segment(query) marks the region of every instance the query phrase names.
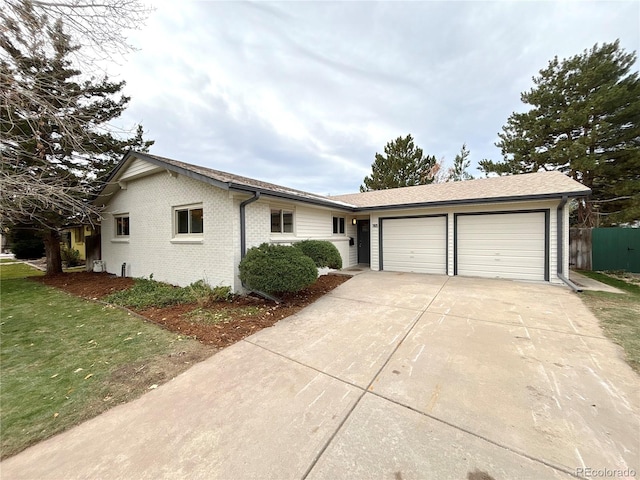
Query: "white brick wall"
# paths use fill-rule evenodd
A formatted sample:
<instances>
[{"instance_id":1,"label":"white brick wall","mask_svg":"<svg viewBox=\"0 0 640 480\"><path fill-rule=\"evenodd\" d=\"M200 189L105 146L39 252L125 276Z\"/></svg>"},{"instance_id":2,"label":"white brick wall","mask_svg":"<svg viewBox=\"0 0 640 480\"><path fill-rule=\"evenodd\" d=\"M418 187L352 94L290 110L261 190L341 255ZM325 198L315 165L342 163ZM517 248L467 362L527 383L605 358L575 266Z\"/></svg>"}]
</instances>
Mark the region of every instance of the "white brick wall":
<instances>
[{"instance_id":1,"label":"white brick wall","mask_svg":"<svg viewBox=\"0 0 640 480\"><path fill-rule=\"evenodd\" d=\"M343 260L343 268L353 264L352 260L355 247L349 247L349 235L355 236L355 230L351 233L349 222L351 217L347 213L333 212L326 208L309 206L295 202L290 202L263 197L259 200L245 206L246 224L246 245L248 249L266 242L288 244L307 239L314 239L331 241L338 249ZM289 210L294 212L294 234L271 234L270 229L270 213L272 208ZM235 246L234 265L236 276L235 288L240 291L241 285L237 278L240 259L240 234L239 211L240 203L249 198L248 194L234 199L234 209L237 213L234 217L233 237ZM347 227L347 235L332 235L333 227L332 219L333 215L344 216Z\"/></svg>"},{"instance_id":2,"label":"white brick wall","mask_svg":"<svg viewBox=\"0 0 640 480\"><path fill-rule=\"evenodd\" d=\"M238 265L240 261L240 203L251 196L230 192L181 175L174 176L161 172L127 182L126 190L121 190L113 196L103 216L102 229L102 257L109 273L120 274L122 262L127 262L127 276L147 277L153 274L154 279L183 286L202 279L213 285L229 285L237 291L242 289L238 276ZM333 241L343 258L343 268L357 263L357 246L349 246L349 237L356 237L356 227L351 224L352 215L320 207L314 207L296 202L289 202L263 198L246 206L246 247L250 248L264 242L279 243L291 243L305 239L315 239ZM453 274L453 213L498 210L521 210L550 208L549 248L550 252L550 281L558 283L557 273L556 209L558 200L541 202L529 202L442 208L371 212L371 269L378 270L378 229L372 226L379 223L379 217L448 213L449 273ZM199 243L178 243L173 234L173 207L201 203L203 207L204 233ZM294 211L294 234L270 234L270 208L286 208ZM114 214L128 213L130 218L130 235L128 241L115 240ZM333 215L345 217L346 235L332 235L332 219ZM565 211L565 252L568 252L568 207ZM568 254L565 258L565 272L568 272ZM369 215L359 215L363 219Z\"/></svg>"},{"instance_id":3,"label":"white brick wall","mask_svg":"<svg viewBox=\"0 0 640 480\"><path fill-rule=\"evenodd\" d=\"M228 192L210 185L179 175L172 177L166 171L128 182L126 190L121 190L112 198L103 215L102 228L102 256L108 272L119 274L123 262L127 263L127 275L134 277L147 277L152 274L156 280L183 286L204 278L211 285L234 285L234 267L230 260L234 258L233 219L237 215ZM203 209L204 231L201 243L189 244L173 242L173 206L202 203ZM130 213L130 234L128 243L115 242L114 213Z\"/></svg>"}]
</instances>

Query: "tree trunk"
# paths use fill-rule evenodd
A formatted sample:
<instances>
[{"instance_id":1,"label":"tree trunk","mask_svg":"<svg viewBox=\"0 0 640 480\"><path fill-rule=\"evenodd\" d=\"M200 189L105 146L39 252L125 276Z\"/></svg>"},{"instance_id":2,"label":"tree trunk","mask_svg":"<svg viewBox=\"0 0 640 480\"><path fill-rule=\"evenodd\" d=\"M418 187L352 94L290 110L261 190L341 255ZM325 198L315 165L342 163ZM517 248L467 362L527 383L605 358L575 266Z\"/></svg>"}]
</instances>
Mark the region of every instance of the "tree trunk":
<instances>
[{"instance_id":1,"label":"tree trunk","mask_svg":"<svg viewBox=\"0 0 640 480\"><path fill-rule=\"evenodd\" d=\"M56 230L46 230L44 236L44 240L47 262L46 271L46 275L54 275L62 273L62 264L60 244L61 238L60 233Z\"/></svg>"},{"instance_id":2,"label":"tree trunk","mask_svg":"<svg viewBox=\"0 0 640 480\"><path fill-rule=\"evenodd\" d=\"M585 228L590 228L595 226L595 216L593 212L593 206L591 200L585 199L578 203L578 216L577 214L578 227Z\"/></svg>"}]
</instances>

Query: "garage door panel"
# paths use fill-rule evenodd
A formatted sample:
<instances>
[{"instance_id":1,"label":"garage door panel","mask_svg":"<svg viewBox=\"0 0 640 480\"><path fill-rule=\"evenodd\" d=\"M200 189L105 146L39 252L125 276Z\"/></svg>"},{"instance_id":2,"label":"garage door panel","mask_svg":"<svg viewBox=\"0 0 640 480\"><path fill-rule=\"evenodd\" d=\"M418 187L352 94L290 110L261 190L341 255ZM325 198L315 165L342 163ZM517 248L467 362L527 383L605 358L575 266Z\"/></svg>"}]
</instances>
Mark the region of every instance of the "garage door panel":
<instances>
[{"instance_id":1,"label":"garage door panel","mask_svg":"<svg viewBox=\"0 0 640 480\"><path fill-rule=\"evenodd\" d=\"M535 280L545 280L546 247L546 218L544 212L527 212L523 213L469 215L458 215L456 228L457 274L461 275Z\"/></svg>"},{"instance_id":2,"label":"garage door panel","mask_svg":"<svg viewBox=\"0 0 640 480\"><path fill-rule=\"evenodd\" d=\"M446 217L423 217L419 218L384 219L382 233L382 248L383 270L405 272L446 274Z\"/></svg>"},{"instance_id":3,"label":"garage door panel","mask_svg":"<svg viewBox=\"0 0 640 480\"><path fill-rule=\"evenodd\" d=\"M544 255L544 249L520 249L511 247L506 249L498 244L491 244L491 251L483 250L469 250L464 253L458 253L458 261L468 258L472 260L476 257L490 256L497 259L502 258L513 258L515 261L518 258L525 258L530 257L539 259L541 255Z\"/></svg>"},{"instance_id":4,"label":"garage door panel","mask_svg":"<svg viewBox=\"0 0 640 480\"><path fill-rule=\"evenodd\" d=\"M490 265L494 268L504 271L509 271L516 272L520 270L538 270L541 268L539 264L539 259L535 258L525 259L527 260L517 259L518 260L510 259L506 259L496 262L491 256L487 256L483 257L476 257L473 261L469 261L465 264L465 268L472 268L478 270L483 268L489 272L493 271L486 266L490 262L495 262L495 265Z\"/></svg>"},{"instance_id":5,"label":"garage door panel","mask_svg":"<svg viewBox=\"0 0 640 480\"><path fill-rule=\"evenodd\" d=\"M473 255L473 254L458 255L458 262L467 265L481 265L485 264L489 261L506 265L520 266L535 265L538 267L540 262L541 256L540 254L536 255L535 252L527 252L520 255L514 253L510 255L503 252L498 256L493 254L481 253Z\"/></svg>"},{"instance_id":6,"label":"garage door panel","mask_svg":"<svg viewBox=\"0 0 640 480\"><path fill-rule=\"evenodd\" d=\"M489 231L484 233L475 232L466 232L459 229L458 232L472 239L495 240L497 241L508 240L504 237L505 231ZM544 233L533 232L529 233L525 232L507 232L509 235L509 239L516 239L520 241L533 243L542 239L544 239ZM493 229L495 226L486 226L486 228ZM522 228L527 228L523 226ZM498 228L494 229L498 230Z\"/></svg>"}]
</instances>

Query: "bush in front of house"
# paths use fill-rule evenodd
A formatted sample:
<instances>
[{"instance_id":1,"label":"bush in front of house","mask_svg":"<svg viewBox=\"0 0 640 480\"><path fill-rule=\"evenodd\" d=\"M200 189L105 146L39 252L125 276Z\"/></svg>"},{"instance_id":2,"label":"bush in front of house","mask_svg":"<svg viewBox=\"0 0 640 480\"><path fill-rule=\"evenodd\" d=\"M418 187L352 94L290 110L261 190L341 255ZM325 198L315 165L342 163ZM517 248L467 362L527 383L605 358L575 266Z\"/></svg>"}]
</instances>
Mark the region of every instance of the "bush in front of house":
<instances>
[{"instance_id":1,"label":"bush in front of house","mask_svg":"<svg viewBox=\"0 0 640 480\"><path fill-rule=\"evenodd\" d=\"M322 268L326 267L334 269L338 269L342 268L342 259L340 253L333 243L329 241L313 240L304 240L294 244L295 247L301 250L304 254L312 259L318 268Z\"/></svg>"},{"instance_id":2,"label":"bush in front of house","mask_svg":"<svg viewBox=\"0 0 640 480\"><path fill-rule=\"evenodd\" d=\"M233 298L233 294L230 286L219 285L212 288L205 280L200 280L191 284L187 287L193 300L201 307L203 307L218 302L230 302Z\"/></svg>"},{"instance_id":3,"label":"bush in front of house","mask_svg":"<svg viewBox=\"0 0 640 480\"><path fill-rule=\"evenodd\" d=\"M263 244L261 246L249 249L239 265L240 279L248 288L270 294L276 293L295 292L302 290L313 284L317 278L317 269L313 260L307 256L298 248L291 246Z\"/></svg>"},{"instance_id":4,"label":"bush in front of house","mask_svg":"<svg viewBox=\"0 0 640 480\"><path fill-rule=\"evenodd\" d=\"M136 309L143 309L153 307L164 307L177 304L188 303L192 301L191 293L188 287L182 288L161 282L153 281L152 276L148 279L142 278L135 279L135 283L131 288L114 293L104 299L106 302Z\"/></svg>"},{"instance_id":5,"label":"bush in front of house","mask_svg":"<svg viewBox=\"0 0 640 480\"><path fill-rule=\"evenodd\" d=\"M152 307L164 307L195 302L202 307L216 302L231 301L233 297L230 286L221 286L212 287L204 280L195 282L186 287L180 287L153 280L153 274L148 278L139 278L135 279L134 285L128 289L116 292L105 298L106 302L136 309L144 309Z\"/></svg>"},{"instance_id":6,"label":"bush in front of house","mask_svg":"<svg viewBox=\"0 0 640 480\"><path fill-rule=\"evenodd\" d=\"M61 246L61 260L65 263L67 267L72 267L77 266L82 264L82 260L79 251L75 249L70 248L66 246Z\"/></svg>"}]
</instances>

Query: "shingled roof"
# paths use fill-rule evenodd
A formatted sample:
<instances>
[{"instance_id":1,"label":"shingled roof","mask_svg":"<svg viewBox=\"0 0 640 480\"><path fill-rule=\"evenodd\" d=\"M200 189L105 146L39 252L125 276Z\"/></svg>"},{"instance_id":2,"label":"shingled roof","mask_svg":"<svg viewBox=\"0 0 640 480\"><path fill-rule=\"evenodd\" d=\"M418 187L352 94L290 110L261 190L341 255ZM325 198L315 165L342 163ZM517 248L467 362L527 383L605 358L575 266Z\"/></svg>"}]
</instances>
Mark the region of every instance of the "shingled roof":
<instances>
[{"instance_id":1,"label":"shingled roof","mask_svg":"<svg viewBox=\"0 0 640 480\"><path fill-rule=\"evenodd\" d=\"M127 164L137 158L151 163L159 167L226 189L246 191L250 193L258 191L262 194L285 199L297 200L313 204L327 206L351 211L355 207L340 200L262 181L222 171L183 162L160 156L132 151L127 153L108 179L102 191L96 198L95 203L107 202L108 195L113 193L117 181L121 172L125 172Z\"/></svg>"},{"instance_id":2,"label":"shingled roof","mask_svg":"<svg viewBox=\"0 0 640 480\"><path fill-rule=\"evenodd\" d=\"M96 203L107 200L107 194L113 193L120 172L126 170L125 166L135 158L150 162L160 167L212 184L221 188L251 192L259 192L264 195L354 211L406 207L497 202L583 196L590 194L591 190L558 171L542 172L528 174L488 178L458 182L424 185L334 196L327 197L217 170L146 153L128 152L111 175L106 186L98 197Z\"/></svg>"},{"instance_id":3,"label":"shingled roof","mask_svg":"<svg viewBox=\"0 0 640 480\"><path fill-rule=\"evenodd\" d=\"M372 209L382 207L389 207L406 206L420 204L425 206L443 204L470 203L501 201L516 201L520 199L528 200L538 198L557 198L565 195L570 197L590 195L591 190L559 171L549 171L527 174L486 178L466 181L424 185L334 196L330 198L351 204L360 209Z\"/></svg>"}]
</instances>

